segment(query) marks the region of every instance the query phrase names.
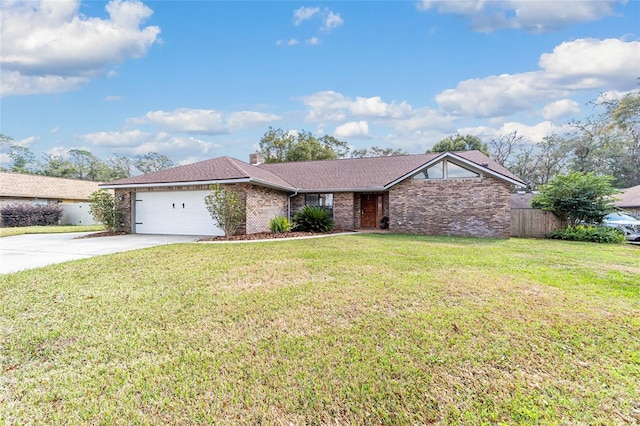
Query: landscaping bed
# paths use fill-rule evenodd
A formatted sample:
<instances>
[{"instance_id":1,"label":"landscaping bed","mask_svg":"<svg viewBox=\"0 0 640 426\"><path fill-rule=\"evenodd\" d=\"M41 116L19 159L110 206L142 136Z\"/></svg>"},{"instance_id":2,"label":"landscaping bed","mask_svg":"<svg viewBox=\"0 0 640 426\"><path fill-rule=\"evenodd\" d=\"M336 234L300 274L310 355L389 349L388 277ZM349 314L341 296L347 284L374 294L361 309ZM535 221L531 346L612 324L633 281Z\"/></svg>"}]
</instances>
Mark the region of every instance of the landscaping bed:
<instances>
[{"instance_id":1,"label":"landscaping bed","mask_svg":"<svg viewBox=\"0 0 640 426\"><path fill-rule=\"evenodd\" d=\"M266 232L229 236L230 237L222 236L203 237L197 241L239 241L258 240L305 237L327 235L339 233L352 232L354 231L338 230L334 230L322 233L306 232L286 232L280 233Z\"/></svg>"}]
</instances>

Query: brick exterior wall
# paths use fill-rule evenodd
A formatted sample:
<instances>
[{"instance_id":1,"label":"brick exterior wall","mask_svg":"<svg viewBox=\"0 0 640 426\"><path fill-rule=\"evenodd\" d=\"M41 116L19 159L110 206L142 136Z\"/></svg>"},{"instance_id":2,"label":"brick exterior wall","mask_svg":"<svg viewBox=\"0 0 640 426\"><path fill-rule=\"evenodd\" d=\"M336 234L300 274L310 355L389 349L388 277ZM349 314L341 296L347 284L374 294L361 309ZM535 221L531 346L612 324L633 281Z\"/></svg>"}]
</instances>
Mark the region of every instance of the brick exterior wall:
<instances>
[{"instance_id":1,"label":"brick exterior wall","mask_svg":"<svg viewBox=\"0 0 640 426\"><path fill-rule=\"evenodd\" d=\"M270 220L277 216L287 216L288 197L286 193L272 189L253 185L247 192L246 203L247 210L246 213L246 233L249 234L270 231L269 224Z\"/></svg>"},{"instance_id":2,"label":"brick exterior wall","mask_svg":"<svg viewBox=\"0 0 640 426\"><path fill-rule=\"evenodd\" d=\"M477 179L426 180L414 180L410 178L392 187L389 192L389 205L390 231L403 233L503 238L510 238L510 184L491 177L485 176Z\"/></svg>"},{"instance_id":3,"label":"brick exterior wall","mask_svg":"<svg viewBox=\"0 0 640 426\"><path fill-rule=\"evenodd\" d=\"M355 218L355 198L354 193L333 193L333 215L336 229L351 230L356 229Z\"/></svg>"},{"instance_id":4,"label":"brick exterior wall","mask_svg":"<svg viewBox=\"0 0 640 426\"><path fill-rule=\"evenodd\" d=\"M510 238L510 184L494 178L485 176L476 179L426 180L414 180L410 178L392 187L385 196L385 215L390 218L389 228L391 232L433 235L446 235L503 238ZM238 230L237 234L265 232L269 230L269 220L278 215L287 216L288 193L259 186L244 184L225 185L244 194L247 208L246 223ZM361 227L360 214L360 193L334 193L334 219L338 229L357 229ZM133 215L132 208L133 203L132 196L133 192L156 191L167 190L167 188L127 188L114 191L124 213L121 230L130 233ZM291 217L305 205L305 194L299 194L291 198ZM173 190L206 190L210 188L206 185L189 185L169 188Z\"/></svg>"},{"instance_id":5,"label":"brick exterior wall","mask_svg":"<svg viewBox=\"0 0 640 426\"><path fill-rule=\"evenodd\" d=\"M291 208L291 212L290 213L292 219L298 211L300 211L305 205L305 194L297 194L291 198L290 204Z\"/></svg>"},{"instance_id":6,"label":"brick exterior wall","mask_svg":"<svg viewBox=\"0 0 640 426\"><path fill-rule=\"evenodd\" d=\"M359 226L359 195L355 195L351 193L333 193L333 217L335 224L335 228L339 229L350 230L357 229ZM291 198L291 218L305 206L305 194L299 194Z\"/></svg>"},{"instance_id":7,"label":"brick exterior wall","mask_svg":"<svg viewBox=\"0 0 640 426\"><path fill-rule=\"evenodd\" d=\"M120 226L117 230L121 232L132 233L132 191L128 189L116 189L115 192L116 202L118 202L123 215Z\"/></svg>"}]
</instances>

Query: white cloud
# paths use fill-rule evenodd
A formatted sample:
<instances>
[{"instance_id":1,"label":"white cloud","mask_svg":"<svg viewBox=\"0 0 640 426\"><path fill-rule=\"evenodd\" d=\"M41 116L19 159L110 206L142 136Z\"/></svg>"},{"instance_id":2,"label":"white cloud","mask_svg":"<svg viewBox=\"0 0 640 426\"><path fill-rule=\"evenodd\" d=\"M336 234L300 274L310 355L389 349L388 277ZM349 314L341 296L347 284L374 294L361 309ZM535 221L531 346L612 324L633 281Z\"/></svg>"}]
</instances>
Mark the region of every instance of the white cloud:
<instances>
[{"instance_id":1,"label":"white cloud","mask_svg":"<svg viewBox=\"0 0 640 426\"><path fill-rule=\"evenodd\" d=\"M569 88L584 89L591 89L608 88L623 89L636 84L636 79L640 71L640 41L630 41L626 42L618 39L579 39L571 42L565 42L554 48L553 52L542 54L539 63L548 78Z\"/></svg>"},{"instance_id":2,"label":"white cloud","mask_svg":"<svg viewBox=\"0 0 640 426\"><path fill-rule=\"evenodd\" d=\"M555 121L561 118L571 116L575 116L581 112L581 109L578 103L570 99L561 99L553 102L545 106L543 110L543 116L548 120Z\"/></svg>"},{"instance_id":3,"label":"white cloud","mask_svg":"<svg viewBox=\"0 0 640 426\"><path fill-rule=\"evenodd\" d=\"M180 136L165 132L161 132L154 134L134 130L121 132L99 132L77 136L82 140L91 143L94 147L108 148L110 152L117 152L128 156L142 155L152 152L158 152L173 158L183 158L186 152L193 155L210 156L213 151L222 147L221 145L190 136ZM59 155L66 158L70 149L74 149L67 146L53 148L47 152L53 155ZM78 149L92 150L92 148L83 147Z\"/></svg>"},{"instance_id":4,"label":"white cloud","mask_svg":"<svg viewBox=\"0 0 640 426\"><path fill-rule=\"evenodd\" d=\"M371 117L380 118L398 118L407 116L411 111L411 106L404 101L398 104L394 101L390 103L386 103L378 96L368 98L358 97L352 100L337 92L331 91L322 91L302 98L303 102L309 109L307 115L307 119L311 121L345 121L347 114L354 117L367 118Z\"/></svg>"},{"instance_id":5,"label":"white cloud","mask_svg":"<svg viewBox=\"0 0 640 426\"><path fill-rule=\"evenodd\" d=\"M1 84L3 96L62 92L75 89L97 76L106 75L110 72L109 68L131 58L139 58L144 56L152 44L156 42L160 30L157 26L139 27L153 12L138 0L112 0L105 6L109 15L108 19L86 17L79 12L79 1L68 0L50 1L41 0L40 2L3 2L1 20L2 50L0 56L3 70Z\"/></svg>"},{"instance_id":6,"label":"white cloud","mask_svg":"<svg viewBox=\"0 0 640 426\"><path fill-rule=\"evenodd\" d=\"M154 124L166 131L173 132L195 133L216 135L214 134L225 134L234 131L246 129L280 120L280 116L274 114L250 111L241 111L225 114L219 111L198 109L181 108L170 112L160 111L153 111L149 112L143 116L129 119L128 121L135 124Z\"/></svg>"},{"instance_id":7,"label":"white cloud","mask_svg":"<svg viewBox=\"0 0 640 426\"><path fill-rule=\"evenodd\" d=\"M291 39L286 43L290 46L299 44L299 42L294 38Z\"/></svg>"},{"instance_id":8,"label":"white cloud","mask_svg":"<svg viewBox=\"0 0 640 426\"><path fill-rule=\"evenodd\" d=\"M341 125L336 128L334 132L334 136L340 138L369 138L369 127L367 121L359 121L357 122L348 122Z\"/></svg>"},{"instance_id":9,"label":"white cloud","mask_svg":"<svg viewBox=\"0 0 640 426\"><path fill-rule=\"evenodd\" d=\"M315 45L319 44L320 41L319 38L315 37L312 37L305 42L308 44Z\"/></svg>"},{"instance_id":10,"label":"white cloud","mask_svg":"<svg viewBox=\"0 0 640 426\"><path fill-rule=\"evenodd\" d=\"M309 108L306 119L310 121L344 121L346 117L345 110L349 108L350 101L345 98L342 94L332 91L322 91L302 98L303 103Z\"/></svg>"},{"instance_id":11,"label":"white cloud","mask_svg":"<svg viewBox=\"0 0 640 426\"><path fill-rule=\"evenodd\" d=\"M165 130L173 132L201 133L210 134L223 134L229 132L223 122L223 117L220 112L213 110L208 110L181 108L170 112L160 111L153 111L146 113L143 117L133 118L128 121L137 124L154 124Z\"/></svg>"},{"instance_id":12,"label":"white cloud","mask_svg":"<svg viewBox=\"0 0 640 426\"><path fill-rule=\"evenodd\" d=\"M469 19L474 30L484 32L489 32L505 28L520 29L525 31L539 33L560 30L577 23L596 21L615 14L615 5L626 3L626 0L602 0L598 1L588 0L556 1L506 0L495 0L491 1L481 0L424 0L418 5L418 9L423 10L435 9L440 13L450 13L465 17Z\"/></svg>"},{"instance_id":13,"label":"white cloud","mask_svg":"<svg viewBox=\"0 0 640 426\"><path fill-rule=\"evenodd\" d=\"M148 140L151 136L151 134L143 132L139 130L131 130L133 131L113 132L100 132L78 135L78 138L95 146L120 147L130 147L138 145Z\"/></svg>"},{"instance_id":14,"label":"white cloud","mask_svg":"<svg viewBox=\"0 0 640 426\"><path fill-rule=\"evenodd\" d=\"M552 53L542 54L539 62L541 69L535 71L518 74L507 74L463 81L454 89L448 89L436 96L437 103L445 111L453 114L480 117L508 116L520 111L530 111L543 108L540 104L548 104L559 98L566 98L572 94L581 91L602 89L631 90L635 87L640 59L640 42L636 41L627 42L616 39L599 40L589 39L579 39L572 42L566 42L556 47Z\"/></svg>"},{"instance_id":15,"label":"white cloud","mask_svg":"<svg viewBox=\"0 0 640 426\"><path fill-rule=\"evenodd\" d=\"M302 7L294 11L294 25L298 26L304 21L310 19L320 11L320 7Z\"/></svg>"},{"instance_id":16,"label":"white cloud","mask_svg":"<svg viewBox=\"0 0 640 426\"><path fill-rule=\"evenodd\" d=\"M222 147L220 144L213 143L192 137L185 137L173 135L162 132L151 137L142 143L138 145L130 147L124 147L120 148L120 152L131 155L143 155L150 152L158 152L171 157L182 157L187 152L194 154L196 153L205 156L210 156L213 151Z\"/></svg>"},{"instance_id":17,"label":"white cloud","mask_svg":"<svg viewBox=\"0 0 640 426\"><path fill-rule=\"evenodd\" d=\"M344 20L339 13L335 13L327 8L326 10L326 17L324 18L324 22L321 28L322 31L328 32L344 24Z\"/></svg>"},{"instance_id":18,"label":"white cloud","mask_svg":"<svg viewBox=\"0 0 640 426\"><path fill-rule=\"evenodd\" d=\"M399 104L393 102L389 104L382 101L381 96L369 97L371 98L358 97L349 106L351 113L357 116L370 117L385 117L398 118L406 116L411 112L411 106L405 101Z\"/></svg>"},{"instance_id":19,"label":"white cloud","mask_svg":"<svg viewBox=\"0 0 640 426\"><path fill-rule=\"evenodd\" d=\"M108 102L112 102L124 100L124 98L123 96L111 95L110 96L106 96L104 99L104 101Z\"/></svg>"},{"instance_id":20,"label":"white cloud","mask_svg":"<svg viewBox=\"0 0 640 426\"><path fill-rule=\"evenodd\" d=\"M251 111L240 111L238 112L233 112L228 115L227 122L230 131L246 129L264 125L280 120L280 116L274 114Z\"/></svg>"},{"instance_id":21,"label":"white cloud","mask_svg":"<svg viewBox=\"0 0 640 426\"><path fill-rule=\"evenodd\" d=\"M537 143L541 142L544 138L555 134L560 135L568 133L571 129L568 125L557 125L550 121L543 121L533 125L516 122L506 122L496 128L483 126L461 128L457 130L458 133L475 135L486 141L511 133L516 132L521 136L525 142Z\"/></svg>"},{"instance_id":22,"label":"white cloud","mask_svg":"<svg viewBox=\"0 0 640 426\"><path fill-rule=\"evenodd\" d=\"M11 145L18 146L27 148L36 142L39 141L40 137L38 136L32 136L18 140L14 140L8 145Z\"/></svg>"}]
</instances>

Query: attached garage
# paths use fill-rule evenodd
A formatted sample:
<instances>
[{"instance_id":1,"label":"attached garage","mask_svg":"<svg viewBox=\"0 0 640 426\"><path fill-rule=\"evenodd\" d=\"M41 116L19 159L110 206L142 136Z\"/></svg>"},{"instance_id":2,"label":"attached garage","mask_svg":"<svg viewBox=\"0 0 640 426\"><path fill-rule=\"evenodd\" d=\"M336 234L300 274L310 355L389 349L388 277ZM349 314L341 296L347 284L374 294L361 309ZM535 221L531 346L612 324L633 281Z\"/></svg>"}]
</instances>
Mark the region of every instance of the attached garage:
<instances>
[{"instance_id":1,"label":"attached garage","mask_svg":"<svg viewBox=\"0 0 640 426\"><path fill-rule=\"evenodd\" d=\"M212 191L202 190L194 191L160 191L136 192L134 200L134 233L145 234L205 235L220 236L224 234L223 230L218 227L211 217L206 207L204 199Z\"/></svg>"}]
</instances>

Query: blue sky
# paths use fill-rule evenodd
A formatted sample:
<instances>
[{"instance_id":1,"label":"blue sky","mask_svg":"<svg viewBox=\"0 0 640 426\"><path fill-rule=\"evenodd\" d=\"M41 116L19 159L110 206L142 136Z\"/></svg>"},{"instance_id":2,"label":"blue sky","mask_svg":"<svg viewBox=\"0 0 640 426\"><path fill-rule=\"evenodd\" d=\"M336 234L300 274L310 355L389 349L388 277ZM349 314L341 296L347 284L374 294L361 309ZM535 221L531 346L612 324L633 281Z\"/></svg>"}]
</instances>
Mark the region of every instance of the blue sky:
<instances>
[{"instance_id":1,"label":"blue sky","mask_svg":"<svg viewBox=\"0 0 640 426\"><path fill-rule=\"evenodd\" d=\"M410 153L420 153L445 137L459 132L477 135L486 140L516 130L532 142L565 130L567 119L582 119L595 111L586 103L605 91L613 98L640 87L640 1L531 1L513 0L333 2L261 1L246 2L196 1L2 1L0 132L13 138L16 144L29 147L39 158L45 153L64 154L70 149L86 149L103 159L115 153L131 156L157 151L182 164L227 155L246 160L269 126L294 131L304 129L319 135L331 134L359 149L372 146L400 148ZM7 162L6 154L0 154L0 162Z\"/></svg>"}]
</instances>

